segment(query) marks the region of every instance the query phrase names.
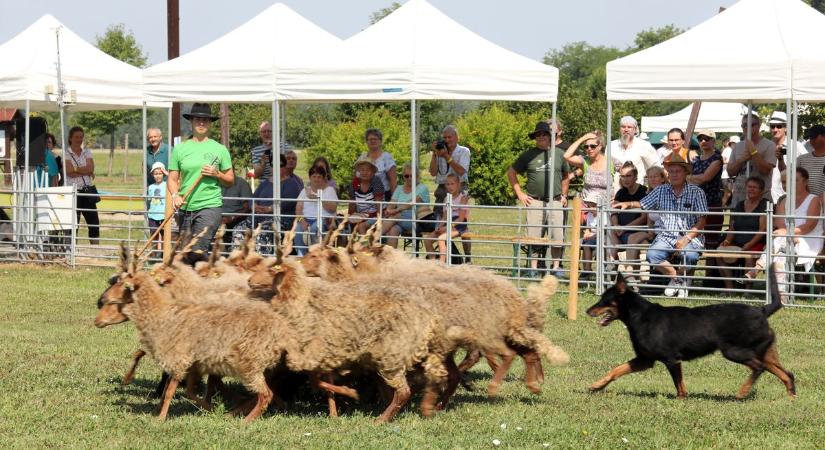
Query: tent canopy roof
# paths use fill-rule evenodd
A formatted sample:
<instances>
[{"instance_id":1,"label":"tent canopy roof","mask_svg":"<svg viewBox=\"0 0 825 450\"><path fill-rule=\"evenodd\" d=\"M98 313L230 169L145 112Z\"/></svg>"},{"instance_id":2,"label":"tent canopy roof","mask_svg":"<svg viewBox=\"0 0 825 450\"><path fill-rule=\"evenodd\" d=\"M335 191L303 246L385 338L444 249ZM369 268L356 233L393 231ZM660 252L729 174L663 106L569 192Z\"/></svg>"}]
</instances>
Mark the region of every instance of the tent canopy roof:
<instances>
[{"instance_id":1,"label":"tent canopy roof","mask_svg":"<svg viewBox=\"0 0 825 450\"><path fill-rule=\"evenodd\" d=\"M280 70L284 67L292 67L296 60L319 54L322 50L339 45L341 40L304 18L284 4L276 3L234 30L204 46L172 60L147 68L144 72L144 88L147 99L170 101L257 102L272 102L275 98L275 88Z\"/></svg>"},{"instance_id":2,"label":"tent canopy roof","mask_svg":"<svg viewBox=\"0 0 825 450\"><path fill-rule=\"evenodd\" d=\"M825 67L821 33L825 26L825 16L799 0L742 0L733 6L682 34L655 46L607 63L607 92L609 100L705 100L769 102L794 98L801 100L825 100L825 80L820 76Z\"/></svg>"},{"instance_id":3,"label":"tent canopy roof","mask_svg":"<svg viewBox=\"0 0 825 450\"><path fill-rule=\"evenodd\" d=\"M748 108L740 103L730 103L702 102L695 130L708 129L716 132L733 133L740 133L742 116L747 113ZM675 127L686 128L692 109L692 104L672 114L661 116L643 116L641 120L641 131L649 133L654 132L666 132Z\"/></svg>"},{"instance_id":4,"label":"tent canopy roof","mask_svg":"<svg viewBox=\"0 0 825 450\"><path fill-rule=\"evenodd\" d=\"M46 14L16 36L0 46L0 106L24 108L26 99L30 101L32 110L56 110L57 72L57 33L59 29L61 76L67 91L75 93L76 102L69 108L79 111L142 107L141 70L108 55L78 36L52 16ZM47 85L53 93L47 94Z\"/></svg>"},{"instance_id":5,"label":"tent canopy roof","mask_svg":"<svg viewBox=\"0 0 825 450\"><path fill-rule=\"evenodd\" d=\"M342 100L379 100L444 99L556 101L558 86L558 70L495 45L462 26L424 0L410 0L382 20L348 39L340 47L331 49L321 58L306 58L303 66L294 69L276 85L280 97L285 99L335 101Z\"/></svg>"}]
</instances>

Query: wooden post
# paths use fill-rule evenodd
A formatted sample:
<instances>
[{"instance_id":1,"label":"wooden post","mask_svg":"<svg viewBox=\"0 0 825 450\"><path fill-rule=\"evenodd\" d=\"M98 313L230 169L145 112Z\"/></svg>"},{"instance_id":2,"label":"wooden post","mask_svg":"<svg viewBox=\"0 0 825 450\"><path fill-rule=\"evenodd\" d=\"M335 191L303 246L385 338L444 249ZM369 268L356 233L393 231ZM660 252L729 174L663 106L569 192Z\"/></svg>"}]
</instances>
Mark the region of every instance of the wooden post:
<instances>
[{"instance_id":1,"label":"wooden post","mask_svg":"<svg viewBox=\"0 0 825 450\"><path fill-rule=\"evenodd\" d=\"M578 292L579 266L579 260L581 237L581 219L582 203L581 198L577 196L573 200L572 213L571 252L568 303L568 320L576 320L577 314Z\"/></svg>"}]
</instances>

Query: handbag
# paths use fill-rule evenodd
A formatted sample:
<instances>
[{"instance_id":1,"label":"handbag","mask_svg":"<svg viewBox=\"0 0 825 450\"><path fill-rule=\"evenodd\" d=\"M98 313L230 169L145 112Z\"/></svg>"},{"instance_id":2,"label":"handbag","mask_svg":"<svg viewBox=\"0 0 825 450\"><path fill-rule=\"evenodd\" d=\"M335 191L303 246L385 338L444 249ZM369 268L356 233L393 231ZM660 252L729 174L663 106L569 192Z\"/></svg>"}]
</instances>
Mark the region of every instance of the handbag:
<instances>
[{"instance_id":1,"label":"handbag","mask_svg":"<svg viewBox=\"0 0 825 450\"><path fill-rule=\"evenodd\" d=\"M86 194L83 198L92 203L96 204L100 202L101 198L95 185L91 185L87 184L85 180L86 176L82 176L81 179L85 185L77 190L79 193ZM74 156L70 153L68 153L74 162L77 167L78 163Z\"/></svg>"},{"instance_id":2,"label":"handbag","mask_svg":"<svg viewBox=\"0 0 825 450\"><path fill-rule=\"evenodd\" d=\"M102 200L95 185L85 185L79 189L79 193L88 194L85 197L87 200L95 204L99 203Z\"/></svg>"}]
</instances>

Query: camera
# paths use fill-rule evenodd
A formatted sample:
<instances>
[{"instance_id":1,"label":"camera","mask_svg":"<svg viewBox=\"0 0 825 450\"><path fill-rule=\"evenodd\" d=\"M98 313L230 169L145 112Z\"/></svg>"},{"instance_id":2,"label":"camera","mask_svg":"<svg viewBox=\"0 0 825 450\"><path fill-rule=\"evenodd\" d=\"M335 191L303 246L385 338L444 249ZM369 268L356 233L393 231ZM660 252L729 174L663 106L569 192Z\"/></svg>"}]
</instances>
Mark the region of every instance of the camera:
<instances>
[{"instance_id":1,"label":"camera","mask_svg":"<svg viewBox=\"0 0 825 450\"><path fill-rule=\"evenodd\" d=\"M438 140L437 142L436 140L435 148L438 150L442 150L446 149L446 142L443 140Z\"/></svg>"},{"instance_id":2,"label":"camera","mask_svg":"<svg viewBox=\"0 0 825 450\"><path fill-rule=\"evenodd\" d=\"M780 146L780 151L782 155L787 155L787 146L784 144Z\"/></svg>"},{"instance_id":3,"label":"camera","mask_svg":"<svg viewBox=\"0 0 825 450\"><path fill-rule=\"evenodd\" d=\"M271 148L266 150L265 149L264 155L266 155L269 160L269 164L272 165L273 163L273 153Z\"/></svg>"}]
</instances>

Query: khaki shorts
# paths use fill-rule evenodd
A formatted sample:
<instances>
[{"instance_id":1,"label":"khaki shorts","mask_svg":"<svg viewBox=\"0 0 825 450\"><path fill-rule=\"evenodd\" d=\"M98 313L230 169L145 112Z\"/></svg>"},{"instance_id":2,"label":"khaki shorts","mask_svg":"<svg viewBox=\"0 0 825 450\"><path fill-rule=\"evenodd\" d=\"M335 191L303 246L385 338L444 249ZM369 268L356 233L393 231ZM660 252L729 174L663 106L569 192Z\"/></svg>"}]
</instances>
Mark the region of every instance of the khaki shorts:
<instances>
[{"instance_id":1,"label":"khaki shorts","mask_svg":"<svg viewBox=\"0 0 825 450\"><path fill-rule=\"evenodd\" d=\"M534 199L526 211L527 229L527 236L531 238L542 238L549 235L551 241L563 242L565 233L564 226L564 215L561 202L554 200L551 207L547 202L538 201ZM546 207L547 204L551 209L541 209Z\"/></svg>"}]
</instances>

